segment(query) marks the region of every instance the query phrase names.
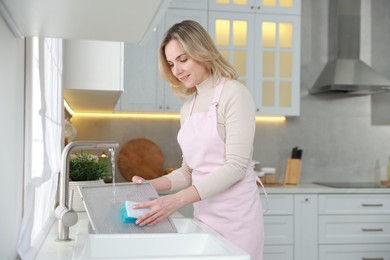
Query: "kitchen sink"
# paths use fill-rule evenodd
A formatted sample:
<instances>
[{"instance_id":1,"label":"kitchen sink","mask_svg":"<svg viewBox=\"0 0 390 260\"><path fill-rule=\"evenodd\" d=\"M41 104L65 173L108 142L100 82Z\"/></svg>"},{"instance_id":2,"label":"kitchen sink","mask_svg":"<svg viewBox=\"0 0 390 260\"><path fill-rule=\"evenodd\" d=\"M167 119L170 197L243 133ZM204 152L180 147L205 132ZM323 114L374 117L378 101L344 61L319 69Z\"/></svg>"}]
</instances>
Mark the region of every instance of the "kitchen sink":
<instances>
[{"instance_id":1,"label":"kitchen sink","mask_svg":"<svg viewBox=\"0 0 390 260\"><path fill-rule=\"evenodd\" d=\"M136 259L141 260L145 259L176 260L180 259L203 260L209 259L244 260L249 260L250 256L205 226L191 218L172 218L173 223L177 229L177 233L154 233L132 234L92 234L90 229L84 229L89 223L80 223L80 229L76 238L75 245L72 258L81 260L88 259Z\"/></svg>"}]
</instances>

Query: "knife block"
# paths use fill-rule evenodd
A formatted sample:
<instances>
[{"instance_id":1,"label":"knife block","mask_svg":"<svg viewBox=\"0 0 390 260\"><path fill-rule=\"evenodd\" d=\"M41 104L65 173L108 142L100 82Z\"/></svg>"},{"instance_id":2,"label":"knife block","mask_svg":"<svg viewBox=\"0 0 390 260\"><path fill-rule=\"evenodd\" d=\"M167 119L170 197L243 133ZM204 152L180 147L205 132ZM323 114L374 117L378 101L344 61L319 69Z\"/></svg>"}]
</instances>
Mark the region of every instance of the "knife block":
<instances>
[{"instance_id":1,"label":"knife block","mask_svg":"<svg viewBox=\"0 0 390 260\"><path fill-rule=\"evenodd\" d=\"M301 169L301 160L299 159L288 159L286 168L285 177L285 184L291 184L295 185L300 183Z\"/></svg>"}]
</instances>

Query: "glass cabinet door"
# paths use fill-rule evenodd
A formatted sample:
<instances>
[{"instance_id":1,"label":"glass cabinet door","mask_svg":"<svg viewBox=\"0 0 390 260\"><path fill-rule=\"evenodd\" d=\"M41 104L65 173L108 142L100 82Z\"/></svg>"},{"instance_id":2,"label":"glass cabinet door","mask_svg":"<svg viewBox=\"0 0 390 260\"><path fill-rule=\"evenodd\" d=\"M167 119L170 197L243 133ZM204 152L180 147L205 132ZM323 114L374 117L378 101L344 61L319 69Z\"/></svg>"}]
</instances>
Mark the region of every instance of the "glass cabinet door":
<instances>
[{"instance_id":1,"label":"glass cabinet door","mask_svg":"<svg viewBox=\"0 0 390 260\"><path fill-rule=\"evenodd\" d=\"M299 38L300 34L299 29L299 17L290 16L282 17L269 16L265 15L256 17L255 65L255 98L256 104L260 104L259 110L263 114L274 114L295 115L299 115L299 93L300 63Z\"/></svg>"},{"instance_id":2,"label":"glass cabinet door","mask_svg":"<svg viewBox=\"0 0 390 260\"><path fill-rule=\"evenodd\" d=\"M300 72L300 37L300 17L289 15L260 15L240 13L222 12L213 12L209 11L209 32L222 55L233 64L239 75L238 79L247 87L254 97L257 109L257 113L263 115L299 115L299 96L300 88L299 84Z\"/></svg>"},{"instance_id":3,"label":"glass cabinet door","mask_svg":"<svg viewBox=\"0 0 390 260\"><path fill-rule=\"evenodd\" d=\"M295 14L297 15L301 13L301 1L299 0L256 0L257 4L260 8L255 7L258 12L273 14Z\"/></svg>"},{"instance_id":4,"label":"glass cabinet door","mask_svg":"<svg viewBox=\"0 0 390 260\"><path fill-rule=\"evenodd\" d=\"M239 76L237 80L241 81L253 94L253 76L251 72L254 62L253 55L251 55L253 48L254 37L253 32L254 16L250 14L241 14L218 12L209 12L209 32L221 53L235 68Z\"/></svg>"},{"instance_id":5,"label":"glass cabinet door","mask_svg":"<svg viewBox=\"0 0 390 260\"><path fill-rule=\"evenodd\" d=\"M209 10L221 11L242 12L255 12L273 14L301 14L301 4L300 0L209 0Z\"/></svg>"},{"instance_id":6,"label":"glass cabinet door","mask_svg":"<svg viewBox=\"0 0 390 260\"><path fill-rule=\"evenodd\" d=\"M256 4L257 0L209 0L209 10L221 11L240 12L254 12L256 8Z\"/></svg>"}]
</instances>

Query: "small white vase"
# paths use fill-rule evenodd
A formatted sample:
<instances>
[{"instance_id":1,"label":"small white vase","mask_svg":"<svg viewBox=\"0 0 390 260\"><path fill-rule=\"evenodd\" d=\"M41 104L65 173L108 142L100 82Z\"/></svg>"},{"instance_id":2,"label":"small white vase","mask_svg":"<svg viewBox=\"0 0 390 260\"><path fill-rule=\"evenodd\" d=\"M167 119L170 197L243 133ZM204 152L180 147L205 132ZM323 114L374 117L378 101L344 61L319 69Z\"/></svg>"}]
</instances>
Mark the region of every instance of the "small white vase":
<instances>
[{"instance_id":1,"label":"small white vase","mask_svg":"<svg viewBox=\"0 0 390 260\"><path fill-rule=\"evenodd\" d=\"M71 205L75 212L82 212L86 211L84 205L79 191L78 186L89 186L100 185L104 184L104 180L100 179L101 180L89 181L70 181L69 184L69 199L71 195L71 190L73 190L73 205Z\"/></svg>"}]
</instances>

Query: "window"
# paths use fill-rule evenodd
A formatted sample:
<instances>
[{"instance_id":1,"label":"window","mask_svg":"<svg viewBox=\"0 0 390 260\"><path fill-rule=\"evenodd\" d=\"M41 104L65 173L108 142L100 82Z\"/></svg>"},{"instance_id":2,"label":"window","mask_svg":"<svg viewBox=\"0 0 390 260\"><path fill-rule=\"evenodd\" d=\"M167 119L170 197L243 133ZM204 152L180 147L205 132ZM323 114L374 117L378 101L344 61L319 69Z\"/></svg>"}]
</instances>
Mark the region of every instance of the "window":
<instances>
[{"instance_id":1,"label":"window","mask_svg":"<svg viewBox=\"0 0 390 260\"><path fill-rule=\"evenodd\" d=\"M36 256L54 221L54 209L56 198L58 175L61 164L61 154L63 143L62 123L63 113L62 74L62 43L61 39L37 38L28 38L26 42L26 95L25 142L25 183L23 221L18 243L18 252L22 259L32 259Z\"/></svg>"}]
</instances>

